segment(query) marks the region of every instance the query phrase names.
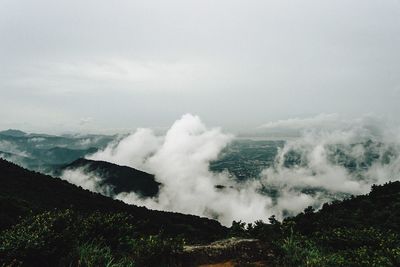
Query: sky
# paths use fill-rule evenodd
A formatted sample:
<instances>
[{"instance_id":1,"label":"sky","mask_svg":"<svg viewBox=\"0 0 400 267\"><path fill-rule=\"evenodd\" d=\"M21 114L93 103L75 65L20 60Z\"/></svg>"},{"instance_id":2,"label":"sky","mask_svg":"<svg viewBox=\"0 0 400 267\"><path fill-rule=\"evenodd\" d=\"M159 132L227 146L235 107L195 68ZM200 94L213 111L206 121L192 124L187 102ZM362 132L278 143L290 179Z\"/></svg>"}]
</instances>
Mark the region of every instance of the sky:
<instances>
[{"instance_id":1,"label":"sky","mask_svg":"<svg viewBox=\"0 0 400 267\"><path fill-rule=\"evenodd\" d=\"M302 120L308 117L318 118L324 114L338 114L345 117L358 117L371 113L400 123L400 0L342 0L331 1L311 0L290 1L286 0L245 0L169 0L140 1L72 0L0 0L0 129L15 128L30 131L54 133L73 132L125 132L139 127L164 128L186 113L197 114L207 125L220 126L235 133L272 125L277 122Z\"/></svg>"}]
</instances>

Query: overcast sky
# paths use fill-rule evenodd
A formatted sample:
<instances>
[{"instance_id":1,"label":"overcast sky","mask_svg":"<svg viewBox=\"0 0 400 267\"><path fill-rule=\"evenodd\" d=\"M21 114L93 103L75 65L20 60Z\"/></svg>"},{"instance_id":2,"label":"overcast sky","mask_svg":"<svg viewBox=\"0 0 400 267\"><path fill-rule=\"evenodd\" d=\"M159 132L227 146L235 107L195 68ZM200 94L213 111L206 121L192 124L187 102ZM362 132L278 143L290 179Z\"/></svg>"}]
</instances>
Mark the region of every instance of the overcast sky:
<instances>
[{"instance_id":1,"label":"overcast sky","mask_svg":"<svg viewBox=\"0 0 400 267\"><path fill-rule=\"evenodd\" d=\"M334 113L354 117L369 113L400 120L400 0L301 0L296 1L212 0L107 1L103 0L84 1L66 0L0 0L0 129L17 128L29 131L63 132L70 131L123 131L140 127L166 127L185 113L198 114L208 125L221 126L232 131L240 131L263 125L272 121Z\"/></svg>"}]
</instances>

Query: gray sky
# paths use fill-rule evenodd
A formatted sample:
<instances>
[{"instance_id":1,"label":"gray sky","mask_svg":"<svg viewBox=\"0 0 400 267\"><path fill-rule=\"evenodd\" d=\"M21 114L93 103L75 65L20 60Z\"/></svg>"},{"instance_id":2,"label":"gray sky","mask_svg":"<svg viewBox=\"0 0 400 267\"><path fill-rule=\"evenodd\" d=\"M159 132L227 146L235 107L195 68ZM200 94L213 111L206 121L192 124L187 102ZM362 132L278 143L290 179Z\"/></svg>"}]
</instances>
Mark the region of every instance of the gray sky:
<instances>
[{"instance_id":1,"label":"gray sky","mask_svg":"<svg viewBox=\"0 0 400 267\"><path fill-rule=\"evenodd\" d=\"M353 117L371 113L400 121L400 0L394 0L303 0L299 1L209 0L108 1L0 0L0 128L19 128L30 131L64 132L69 131L113 132L141 127L165 127L187 112L199 115L209 125L220 126L233 131L243 131L272 121L334 113Z\"/></svg>"}]
</instances>

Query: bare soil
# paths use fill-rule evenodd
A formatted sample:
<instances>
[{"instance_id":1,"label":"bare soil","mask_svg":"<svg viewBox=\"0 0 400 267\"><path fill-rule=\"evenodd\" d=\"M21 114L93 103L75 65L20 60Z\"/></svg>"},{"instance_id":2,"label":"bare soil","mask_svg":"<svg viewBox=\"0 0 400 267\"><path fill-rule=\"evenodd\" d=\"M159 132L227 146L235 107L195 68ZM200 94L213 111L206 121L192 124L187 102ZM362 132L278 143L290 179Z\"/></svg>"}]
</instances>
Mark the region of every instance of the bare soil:
<instances>
[{"instance_id":1,"label":"bare soil","mask_svg":"<svg viewBox=\"0 0 400 267\"><path fill-rule=\"evenodd\" d=\"M185 246L182 258L183 266L218 267L227 267L236 266L240 267L251 266L259 267L264 266L269 266L268 263L272 256L271 249L257 239L249 239L232 238L228 239L222 240L206 245Z\"/></svg>"}]
</instances>

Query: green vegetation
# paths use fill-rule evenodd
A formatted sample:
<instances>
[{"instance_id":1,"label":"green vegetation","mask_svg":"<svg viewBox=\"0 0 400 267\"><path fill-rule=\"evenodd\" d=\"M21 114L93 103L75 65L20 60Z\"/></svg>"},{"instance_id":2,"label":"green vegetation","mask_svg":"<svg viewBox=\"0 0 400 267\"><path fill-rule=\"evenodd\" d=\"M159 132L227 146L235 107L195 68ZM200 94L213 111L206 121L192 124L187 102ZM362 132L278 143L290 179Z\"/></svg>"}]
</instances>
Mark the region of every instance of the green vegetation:
<instances>
[{"instance_id":1,"label":"green vegetation","mask_svg":"<svg viewBox=\"0 0 400 267\"><path fill-rule=\"evenodd\" d=\"M351 198L343 201L336 201L330 204L325 204L321 210L316 212L310 207L295 217L287 218L280 222L271 216L269 225L259 220L253 224L247 224L240 222L233 222L231 229L231 235L257 238L269 244L273 244L273 250L276 257L275 264L279 266L400 266L400 182L394 182L379 186L373 186L370 194Z\"/></svg>"},{"instance_id":2,"label":"green vegetation","mask_svg":"<svg viewBox=\"0 0 400 267\"><path fill-rule=\"evenodd\" d=\"M70 210L62 211L50 211L28 217L18 224L4 231L0 237L0 263L7 265L64 266L166 266L170 264L176 254L182 251L183 239L165 237L162 233L155 235L142 235L136 231L134 218L126 213L107 214L96 212L86 215L82 215Z\"/></svg>"},{"instance_id":3,"label":"green vegetation","mask_svg":"<svg viewBox=\"0 0 400 267\"><path fill-rule=\"evenodd\" d=\"M251 224L234 221L229 231L217 222L209 219L175 213L156 211L130 205L82 189L59 179L26 170L5 160L0 160L0 266L180 266L184 244L204 244L230 236L259 239L270 253L261 254L260 258L269 262L273 260L276 266L400 266L400 182L393 182L378 186L373 186L370 194L324 204L321 210L316 211L310 206L297 216L278 221L274 216L269 218L269 222L257 221Z\"/></svg>"},{"instance_id":4,"label":"green vegetation","mask_svg":"<svg viewBox=\"0 0 400 267\"><path fill-rule=\"evenodd\" d=\"M145 208L126 204L82 189L59 179L26 170L16 165L0 159L0 266L174 266L177 254L182 251L183 243L205 243L225 237L228 230L215 221L195 216L166 212L149 210Z\"/></svg>"}]
</instances>

